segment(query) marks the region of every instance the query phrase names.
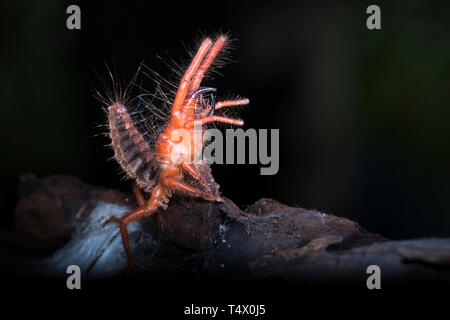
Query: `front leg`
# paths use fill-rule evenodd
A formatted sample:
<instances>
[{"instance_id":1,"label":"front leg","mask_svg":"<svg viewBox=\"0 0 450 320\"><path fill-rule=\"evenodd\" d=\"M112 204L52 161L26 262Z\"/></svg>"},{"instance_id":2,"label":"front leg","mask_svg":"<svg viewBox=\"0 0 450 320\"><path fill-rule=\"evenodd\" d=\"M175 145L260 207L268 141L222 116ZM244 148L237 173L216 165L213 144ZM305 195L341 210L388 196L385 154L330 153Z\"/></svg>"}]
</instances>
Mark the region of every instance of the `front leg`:
<instances>
[{"instance_id":1,"label":"front leg","mask_svg":"<svg viewBox=\"0 0 450 320\"><path fill-rule=\"evenodd\" d=\"M139 206L141 207L145 206L146 202L146 201L143 194L141 189L140 189L135 181L133 181L132 185L135 196Z\"/></svg>"},{"instance_id":2,"label":"front leg","mask_svg":"<svg viewBox=\"0 0 450 320\"><path fill-rule=\"evenodd\" d=\"M164 179L164 184L173 189L176 190L182 191L194 197L205 199L205 200L210 201L223 202L223 200L219 197L215 195L207 193L196 188L190 186L173 178L169 177L168 177Z\"/></svg>"},{"instance_id":3,"label":"front leg","mask_svg":"<svg viewBox=\"0 0 450 320\"><path fill-rule=\"evenodd\" d=\"M202 125L211 122L216 122L214 121L225 123L242 126L245 123L241 120L236 119L232 119L225 117L220 116L216 116L212 115L214 116L203 117L205 118L198 119L188 124L188 127L194 127Z\"/></svg>"},{"instance_id":4,"label":"front leg","mask_svg":"<svg viewBox=\"0 0 450 320\"><path fill-rule=\"evenodd\" d=\"M213 105L199 114L199 118L202 118L208 116L212 116L215 110L218 110L222 108L227 107L245 105L249 103L249 99L242 99L240 100L222 101L217 103L213 103Z\"/></svg>"},{"instance_id":5,"label":"front leg","mask_svg":"<svg viewBox=\"0 0 450 320\"><path fill-rule=\"evenodd\" d=\"M144 196L141 190L137 185L136 182L133 181L132 185L133 191L135 195L138 205L141 209L143 207L146 205L146 201ZM112 216L106 220L102 225L103 227L108 224L111 223L120 223L120 221L121 219L115 216Z\"/></svg>"}]
</instances>

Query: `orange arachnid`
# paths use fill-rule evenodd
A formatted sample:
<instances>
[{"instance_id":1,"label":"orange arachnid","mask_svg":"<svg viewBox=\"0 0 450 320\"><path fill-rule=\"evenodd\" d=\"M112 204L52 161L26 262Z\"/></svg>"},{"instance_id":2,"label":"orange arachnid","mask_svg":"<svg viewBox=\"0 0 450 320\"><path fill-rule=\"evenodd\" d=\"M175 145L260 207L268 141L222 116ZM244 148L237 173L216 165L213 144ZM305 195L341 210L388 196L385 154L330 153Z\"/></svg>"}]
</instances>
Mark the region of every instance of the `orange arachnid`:
<instances>
[{"instance_id":1,"label":"orange arachnid","mask_svg":"<svg viewBox=\"0 0 450 320\"><path fill-rule=\"evenodd\" d=\"M170 116L157 137L151 141L149 132L144 132L133 120L125 102L116 100L108 104L108 116L110 136L116 159L129 178L133 180L133 189L140 208L130 212L120 219L120 229L124 247L130 264L132 259L127 228L129 223L141 217L151 215L160 207L166 208L170 197L175 191L210 201L222 201L217 192L213 192L207 182L204 173L193 163L195 146L194 131L206 124L213 122L220 122L238 125L242 125L243 121L213 114L217 110L224 107L248 104L249 100L245 99L217 102L213 101L205 106L204 95L210 94L216 89L200 87L205 74L227 42L227 36L221 35L214 42L208 38L203 41L178 85L174 99L170 102L171 106ZM185 156L181 159L174 159L173 155L180 150ZM180 129L190 133L187 138L179 133ZM187 178L197 182L197 186L185 182ZM150 195L148 201L145 195Z\"/></svg>"}]
</instances>

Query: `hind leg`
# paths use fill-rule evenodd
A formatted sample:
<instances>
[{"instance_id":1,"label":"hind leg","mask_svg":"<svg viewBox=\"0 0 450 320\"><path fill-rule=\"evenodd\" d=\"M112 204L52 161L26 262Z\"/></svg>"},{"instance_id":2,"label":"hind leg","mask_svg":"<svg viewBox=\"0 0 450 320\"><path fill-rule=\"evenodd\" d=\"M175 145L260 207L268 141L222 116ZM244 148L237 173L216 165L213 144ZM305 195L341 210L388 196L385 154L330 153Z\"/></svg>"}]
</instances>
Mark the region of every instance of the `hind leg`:
<instances>
[{"instance_id":1,"label":"hind leg","mask_svg":"<svg viewBox=\"0 0 450 320\"><path fill-rule=\"evenodd\" d=\"M158 184L153 190L152 195L148 202L142 207L130 212L120 219L120 230L122 238L123 245L127 256L128 262L128 271L133 263L133 259L129 243L129 237L127 227L128 224L144 216L148 216L154 213L159 206L160 202L164 196L164 191L162 187Z\"/></svg>"}]
</instances>

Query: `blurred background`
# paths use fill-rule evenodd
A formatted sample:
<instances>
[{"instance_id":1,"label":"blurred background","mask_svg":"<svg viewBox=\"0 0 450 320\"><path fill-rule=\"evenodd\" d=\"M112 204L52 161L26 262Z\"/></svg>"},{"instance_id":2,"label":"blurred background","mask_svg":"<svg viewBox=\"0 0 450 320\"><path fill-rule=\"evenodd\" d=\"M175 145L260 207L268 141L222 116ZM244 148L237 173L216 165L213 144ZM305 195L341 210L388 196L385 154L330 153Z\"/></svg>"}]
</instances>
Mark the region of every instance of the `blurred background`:
<instances>
[{"instance_id":1,"label":"blurred background","mask_svg":"<svg viewBox=\"0 0 450 320\"><path fill-rule=\"evenodd\" d=\"M104 131L97 126L106 120L99 102L94 98L90 83L99 84L95 70L107 79L104 63L114 61L119 75L125 82L132 77L142 59L152 68L164 75L171 70L154 56L168 54L177 62L188 58L184 44L189 46L202 35L229 31L235 39L232 57L235 61L222 70L224 77L217 77L207 85L219 88L219 94L235 93L250 98L251 103L241 114L247 128L280 128L280 170L275 176L260 176L260 165L213 165L213 172L224 194L243 208L262 197L269 197L289 205L311 208L356 220L364 228L394 239L431 236L450 236L450 9L448 1L373 1L346 2L322 1L262 2L228 1L224 2L126 1L8 1L1 2L0 98L1 137L0 184L1 227L12 227L20 173L34 173L39 176L56 175L74 175L87 183L116 188L131 192L130 182L121 180L118 165L109 160L113 151L103 147L109 140L96 136ZM66 7L75 3L81 7L81 30L67 30ZM381 30L368 30L366 9L371 3L381 7Z\"/></svg>"}]
</instances>

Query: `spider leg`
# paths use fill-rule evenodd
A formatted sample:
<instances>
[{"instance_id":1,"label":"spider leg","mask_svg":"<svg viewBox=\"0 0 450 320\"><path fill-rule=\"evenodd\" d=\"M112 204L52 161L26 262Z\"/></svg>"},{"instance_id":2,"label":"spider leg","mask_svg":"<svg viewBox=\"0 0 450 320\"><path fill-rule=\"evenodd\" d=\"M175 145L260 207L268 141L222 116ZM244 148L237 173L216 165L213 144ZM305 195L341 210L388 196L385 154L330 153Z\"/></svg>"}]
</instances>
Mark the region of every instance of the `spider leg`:
<instances>
[{"instance_id":1,"label":"spider leg","mask_svg":"<svg viewBox=\"0 0 450 320\"><path fill-rule=\"evenodd\" d=\"M223 101L216 103L215 108L216 110L220 109L224 107L237 106L241 105L245 105L249 103L249 99L241 99L241 100Z\"/></svg>"},{"instance_id":2,"label":"spider leg","mask_svg":"<svg viewBox=\"0 0 450 320\"><path fill-rule=\"evenodd\" d=\"M152 195L149 201L142 207L130 212L120 219L120 230L122 238L123 245L127 256L128 262L128 271L133 263L133 259L129 243L129 237L127 227L129 223L144 216L148 216L154 213L159 206L161 201L164 196L164 189L158 184L153 190Z\"/></svg>"},{"instance_id":3,"label":"spider leg","mask_svg":"<svg viewBox=\"0 0 450 320\"><path fill-rule=\"evenodd\" d=\"M205 73L211 65L219 52L223 47L227 39L225 36L220 36L215 42L211 49L210 49L208 54L203 61L193 76L189 87L188 92L194 92L198 89L203 78ZM194 114L193 109L195 105L196 99L190 101L185 107L184 112L184 118L188 120L193 120Z\"/></svg>"},{"instance_id":4,"label":"spider leg","mask_svg":"<svg viewBox=\"0 0 450 320\"><path fill-rule=\"evenodd\" d=\"M222 109L220 108L234 106L245 105L249 103L249 100L247 99L240 99L242 100L223 101L217 103L211 108L202 112L200 115L200 117L205 115L212 116L215 110Z\"/></svg>"},{"instance_id":5,"label":"spider leg","mask_svg":"<svg viewBox=\"0 0 450 320\"><path fill-rule=\"evenodd\" d=\"M208 116L194 121L187 125L192 126L199 126L204 124L207 123L216 121L226 123L237 125L243 125L244 123L242 120L234 119L229 118L220 116Z\"/></svg>"},{"instance_id":6,"label":"spider leg","mask_svg":"<svg viewBox=\"0 0 450 320\"><path fill-rule=\"evenodd\" d=\"M211 193L211 189L204 178L203 177L192 165L184 161L183 162L182 164L184 169L195 179L207 190Z\"/></svg>"},{"instance_id":7,"label":"spider leg","mask_svg":"<svg viewBox=\"0 0 450 320\"><path fill-rule=\"evenodd\" d=\"M163 182L169 187L175 190L183 191L184 192L194 197L200 198L204 199L208 201L216 201L220 202L223 200L219 197L211 194L209 194L198 189L190 186L175 179L170 177L166 177Z\"/></svg>"},{"instance_id":8,"label":"spider leg","mask_svg":"<svg viewBox=\"0 0 450 320\"><path fill-rule=\"evenodd\" d=\"M192 79L190 88L189 89L190 92L197 90L203 78L205 73L209 67L210 67L217 55L223 47L227 39L226 37L222 35L215 42L209 53L203 61L198 69Z\"/></svg>"},{"instance_id":9,"label":"spider leg","mask_svg":"<svg viewBox=\"0 0 450 320\"><path fill-rule=\"evenodd\" d=\"M194 74L199 67L204 57L211 47L212 43L210 39L205 39L200 47L191 64L182 78L179 86L177 92L173 105L172 110L172 117L179 117L178 113L179 114L183 106L184 101L189 88L191 79Z\"/></svg>"},{"instance_id":10,"label":"spider leg","mask_svg":"<svg viewBox=\"0 0 450 320\"><path fill-rule=\"evenodd\" d=\"M141 190L137 185L135 181L134 180L132 184L133 188L133 191L134 193L139 206L142 207L144 207L146 203L146 201L143 194Z\"/></svg>"}]
</instances>

